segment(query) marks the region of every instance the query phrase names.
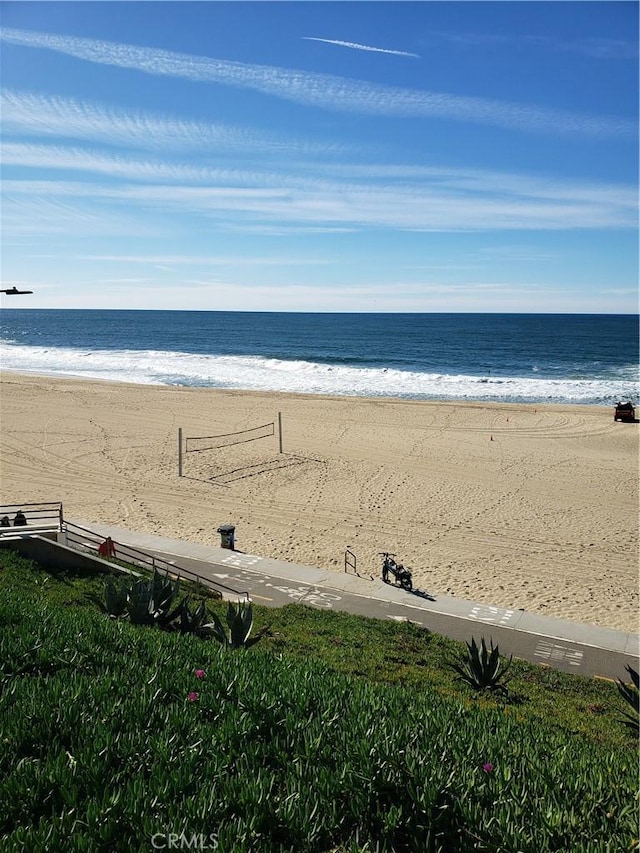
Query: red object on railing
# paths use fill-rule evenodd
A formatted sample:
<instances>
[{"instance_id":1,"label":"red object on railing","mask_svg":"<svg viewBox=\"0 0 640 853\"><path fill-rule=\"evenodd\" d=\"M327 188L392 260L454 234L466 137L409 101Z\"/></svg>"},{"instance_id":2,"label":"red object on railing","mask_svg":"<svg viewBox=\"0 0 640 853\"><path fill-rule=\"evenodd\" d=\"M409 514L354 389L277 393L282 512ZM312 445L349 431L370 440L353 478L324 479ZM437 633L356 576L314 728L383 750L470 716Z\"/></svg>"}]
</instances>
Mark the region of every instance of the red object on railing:
<instances>
[{"instance_id":1,"label":"red object on railing","mask_svg":"<svg viewBox=\"0 0 640 853\"><path fill-rule=\"evenodd\" d=\"M116 551L115 546L111 537L107 537L104 541L98 548L98 555L105 557L115 557Z\"/></svg>"}]
</instances>

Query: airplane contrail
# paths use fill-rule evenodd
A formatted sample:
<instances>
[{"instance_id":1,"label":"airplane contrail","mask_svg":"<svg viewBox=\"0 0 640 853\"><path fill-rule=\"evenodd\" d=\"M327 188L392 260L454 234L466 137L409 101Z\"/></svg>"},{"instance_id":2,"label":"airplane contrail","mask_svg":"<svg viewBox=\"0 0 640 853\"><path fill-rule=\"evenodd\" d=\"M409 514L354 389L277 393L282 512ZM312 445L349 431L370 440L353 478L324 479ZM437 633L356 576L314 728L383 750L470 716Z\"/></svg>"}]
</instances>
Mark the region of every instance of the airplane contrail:
<instances>
[{"instance_id":1,"label":"airplane contrail","mask_svg":"<svg viewBox=\"0 0 640 853\"><path fill-rule=\"evenodd\" d=\"M419 54L399 50L387 49L364 45L361 44L338 40L333 40L315 37L301 37L305 40L311 40L359 50L373 52L418 58L419 58Z\"/></svg>"}]
</instances>

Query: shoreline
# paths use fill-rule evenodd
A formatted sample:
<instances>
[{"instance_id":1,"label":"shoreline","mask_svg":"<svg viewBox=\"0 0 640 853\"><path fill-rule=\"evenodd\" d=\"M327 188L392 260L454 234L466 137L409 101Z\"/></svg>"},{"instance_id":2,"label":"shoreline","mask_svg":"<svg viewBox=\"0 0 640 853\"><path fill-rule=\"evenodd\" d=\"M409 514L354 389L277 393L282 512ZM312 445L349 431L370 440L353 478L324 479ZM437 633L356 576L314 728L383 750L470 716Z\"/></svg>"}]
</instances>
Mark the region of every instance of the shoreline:
<instances>
[{"instance_id":1,"label":"shoreline","mask_svg":"<svg viewBox=\"0 0 640 853\"><path fill-rule=\"evenodd\" d=\"M431 592L633 632L638 631L638 426L614 423L611 407L577 404L372 398L128 383L109 380L1 371L0 378L2 417L2 477L4 502L62 500L67 514L83 519L196 542L217 544L219 524L235 523L237 548L243 552L342 572L345 547L350 546L357 554L359 572L379 573L379 551L391 551L412 570L415 584ZM277 435L220 449L186 454L184 477L177 477L177 428L189 436L220 435L275 421L278 411L283 412L283 454L278 453Z\"/></svg>"},{"instance_id":2,"label":"shoreline","mask_svg":"<svg viewBox=\"0 0 640 853\"><path fill-rule=\"evenodd\" d=\"M584 408L588 410L599 409L609 412L615 404L573 402L569 400L550 402L546 400L534 401L511 401L475 398L429 398L404 396L369 396L290 391L267 389L226 388L214 386L179 384L171 384L156 382L138 382L100 377L87 377L72 373L19 370L8 369L0 367L0 381L5 377L28 378L76 381L86 383L102 383L144 388L187 389L192 391L268 395L306 399L311 398L354 400L367 400L373 402L399 402L418 403L428 405L493 406L508 406L516 408L555 408Z\"/></svg>"}]
</instances>

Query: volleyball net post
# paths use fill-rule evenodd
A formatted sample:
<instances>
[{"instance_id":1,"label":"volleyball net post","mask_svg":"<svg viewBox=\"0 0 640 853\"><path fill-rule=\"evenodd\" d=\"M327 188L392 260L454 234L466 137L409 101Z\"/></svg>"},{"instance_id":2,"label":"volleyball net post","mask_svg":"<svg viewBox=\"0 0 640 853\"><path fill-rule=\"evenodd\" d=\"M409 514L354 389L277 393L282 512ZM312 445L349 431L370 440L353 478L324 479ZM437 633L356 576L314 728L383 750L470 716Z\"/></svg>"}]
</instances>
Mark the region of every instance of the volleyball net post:
<instances>
[{"instance_id":1,"label":"volleyball net post","mask_svg":"<svg viewBox=\"0 0 640 853\"><path fill-rule=\"evenodd\" d=\"M183 429L178 427L178 476L183 477L183 466L184 454L201 451L212 450L217 450L237 444L242 444L260 439L267 438L276 434L276 421L263 425L236 432L211 436L187 436L183 438ZM277 412L277 432L278 452L283 454L283 437L282 412Z\"/></svg>"}]
</instances>

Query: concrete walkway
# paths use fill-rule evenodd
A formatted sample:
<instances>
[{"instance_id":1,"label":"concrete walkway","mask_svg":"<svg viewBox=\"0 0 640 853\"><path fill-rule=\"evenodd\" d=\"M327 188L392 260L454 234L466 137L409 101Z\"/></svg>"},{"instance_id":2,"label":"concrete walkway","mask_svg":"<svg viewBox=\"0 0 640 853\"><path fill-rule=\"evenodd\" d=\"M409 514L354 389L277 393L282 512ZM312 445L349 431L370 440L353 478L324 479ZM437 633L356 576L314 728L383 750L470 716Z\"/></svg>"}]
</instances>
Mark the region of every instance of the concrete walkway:
<instances>
[{"instance_id":1,"label":"concrete walkway","mask_svg":"<svg viewBox=\"0 0 640 853\"><path fill-rule=\"evenodd\" d=\"M502 650L535 662L544 663L576 673L628 678L624 666L630 665L637 669L640 655L640 635L491 605L477 603L431 591L414 590L413 594L368 575L349 574L260 557L217 547L151 535L111 526L68 519L71 523L80 525L116 542L170 558L178 565L243 592L248 590L257 603L273 603L276 607L291 600L403 621L413 621L441 634L459 639L479 638L481 634L500 643Z\"/></svg>"}]
</instances>

